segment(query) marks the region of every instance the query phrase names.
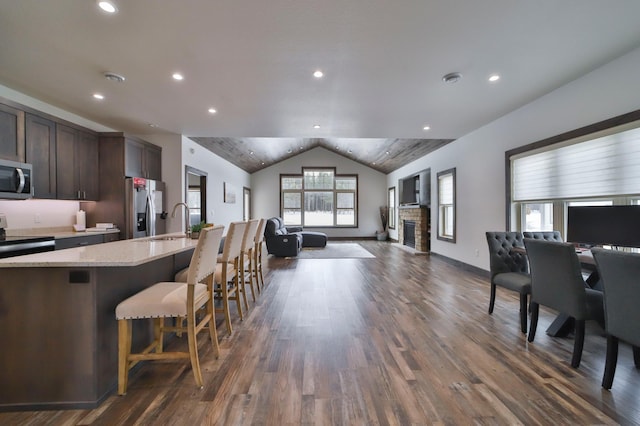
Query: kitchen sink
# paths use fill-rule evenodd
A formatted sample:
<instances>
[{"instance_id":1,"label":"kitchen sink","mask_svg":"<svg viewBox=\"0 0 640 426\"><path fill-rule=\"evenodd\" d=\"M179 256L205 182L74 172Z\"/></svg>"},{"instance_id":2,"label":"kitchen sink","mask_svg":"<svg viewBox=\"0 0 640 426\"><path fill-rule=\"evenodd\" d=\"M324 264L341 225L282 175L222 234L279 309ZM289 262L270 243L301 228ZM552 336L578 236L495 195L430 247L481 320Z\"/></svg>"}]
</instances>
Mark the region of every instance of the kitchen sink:
<instances>
[{"instance_id":1,"label":"kitchen sink","mask_svg":"<svg viewBox=\"0 0 640 426\"><path fill-rule=\"evenodd\" d=\"M158 236L143 238L138 238L133 241L143 242L164 241L170 241L183 239L187 236L183 235L167 235L163 236Z\"/></svg>"},{"instance_id":2,"label":"kitchen sink","mask_svg":"<svg viewBox=\"0 0 640 426\"><path fill-rule=\"evenodd\" d=\"M169 241L181 239L185 238L185 236L183 235L177 235L175 236L165 236L151 237L150 241Z\"/></svg>"}]
</instances>

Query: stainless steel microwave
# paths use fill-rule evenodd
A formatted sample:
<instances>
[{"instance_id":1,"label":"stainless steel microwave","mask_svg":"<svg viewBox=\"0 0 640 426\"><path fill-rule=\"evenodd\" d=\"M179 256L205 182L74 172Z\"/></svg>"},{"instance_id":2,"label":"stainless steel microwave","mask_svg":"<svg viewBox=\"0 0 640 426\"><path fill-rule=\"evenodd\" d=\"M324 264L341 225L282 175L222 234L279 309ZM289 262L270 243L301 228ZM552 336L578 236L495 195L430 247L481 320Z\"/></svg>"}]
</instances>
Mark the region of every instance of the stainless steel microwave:
<instances>
[{"instance_id":1,"label":"stainless steel microwave","mask_svg":"<svg viewBox=\"0 0 640 426\"><path fill-rule=\"evenodd\" d=\"M33 197L33 189L32 180L33 172L31 164L23 163L0 159L0 199L25 199Z\"/></svg>"}]
</instances>

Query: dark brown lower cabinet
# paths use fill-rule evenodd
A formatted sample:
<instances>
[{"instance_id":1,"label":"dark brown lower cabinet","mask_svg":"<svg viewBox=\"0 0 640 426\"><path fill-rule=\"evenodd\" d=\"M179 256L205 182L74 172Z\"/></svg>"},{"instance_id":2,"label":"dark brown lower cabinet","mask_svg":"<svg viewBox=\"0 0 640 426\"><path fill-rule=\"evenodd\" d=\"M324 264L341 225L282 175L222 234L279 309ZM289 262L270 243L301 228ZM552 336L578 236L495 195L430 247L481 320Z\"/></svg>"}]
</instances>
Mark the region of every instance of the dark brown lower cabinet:
<instances>
[{"instance_id":1,"label":"dark brown lower cabinet","mask_svg":"<svg viewBox=\"0 0 640 426\"><path fill-rule=\"evenodd\" d=\"M133 267L67 268L2 268L0 284L0 321L3 325L2 348L0 352L0 411L22 410L94 408L109 396L117 387L117 322L115 318L115 306L126 298L157 282L172 280L175 272L188 266L193 249ZM151 322L137 321L134 328L134 350L138 350L151 343L153 332Z\"/></svg>"}]
</instances>

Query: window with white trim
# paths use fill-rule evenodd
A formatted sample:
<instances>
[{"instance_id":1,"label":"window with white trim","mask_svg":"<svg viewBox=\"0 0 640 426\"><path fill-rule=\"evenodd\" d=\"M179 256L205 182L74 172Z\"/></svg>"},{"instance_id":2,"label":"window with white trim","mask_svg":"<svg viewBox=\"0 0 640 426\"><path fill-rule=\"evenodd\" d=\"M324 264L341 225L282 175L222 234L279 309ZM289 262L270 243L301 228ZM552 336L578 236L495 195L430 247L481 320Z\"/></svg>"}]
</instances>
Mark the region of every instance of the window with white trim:
<instances>
[{"instance_id":1,"label":"window with white trim","mask_svg":"<svg viewBox=\"0 0 640 426\"><path fill-rule=\"evenodd\" d=\"M357 198L358 182L357 175L337 175L334 168L304 168L302 175L280 175L281 215L286 225L295 225L307 227L357 227Z\"/></svg>"},{"instance_id":2,"label":"window with white trim","mask_svg":"<svg viewBox=\"0 0 640 426\"><path fill-rule=\"evenodd\" d=\"M456 237L455 232L455 180L455 173L456 169L454 168L437 173L438 191L438 231L437 238L444 241L455 242Z\"/></svg>"},{"instance_id":3,"label":"window with white trim","mask_svg":"<svg viewBox=\"0 0 640 426\"><path fill-rule=\"evenodd\" d=\"M395 217L396 211L396 188L391 186L388 190L388 229L395 229L396 225L395 226L396 221Z\"/></svg>"}]
</instances>

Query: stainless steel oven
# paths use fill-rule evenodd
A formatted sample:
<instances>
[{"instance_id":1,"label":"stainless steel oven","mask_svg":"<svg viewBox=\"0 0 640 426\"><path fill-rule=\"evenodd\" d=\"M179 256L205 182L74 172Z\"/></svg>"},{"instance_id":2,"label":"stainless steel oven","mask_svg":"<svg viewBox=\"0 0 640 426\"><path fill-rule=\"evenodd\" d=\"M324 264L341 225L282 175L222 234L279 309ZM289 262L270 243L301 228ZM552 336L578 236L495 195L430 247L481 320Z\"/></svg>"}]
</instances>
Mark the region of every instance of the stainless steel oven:
<instances>
[{"instance_id":1,"label":"stainless steel oven","mask_svg":"<svg viewBox=\"0 0 640 426\"><path fill-rule=\"evenodd\" d=\"M25 199L33 197L32 172L32 164L23 163L0 159L0 199Z\"/></svg>"}]
</instances>

